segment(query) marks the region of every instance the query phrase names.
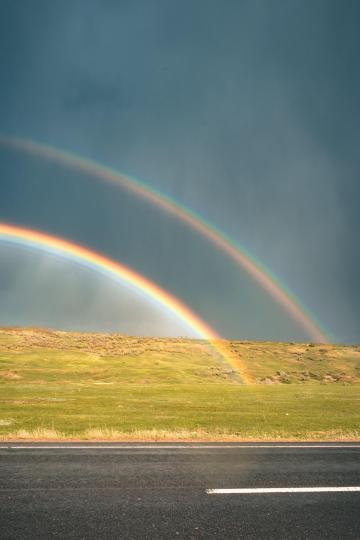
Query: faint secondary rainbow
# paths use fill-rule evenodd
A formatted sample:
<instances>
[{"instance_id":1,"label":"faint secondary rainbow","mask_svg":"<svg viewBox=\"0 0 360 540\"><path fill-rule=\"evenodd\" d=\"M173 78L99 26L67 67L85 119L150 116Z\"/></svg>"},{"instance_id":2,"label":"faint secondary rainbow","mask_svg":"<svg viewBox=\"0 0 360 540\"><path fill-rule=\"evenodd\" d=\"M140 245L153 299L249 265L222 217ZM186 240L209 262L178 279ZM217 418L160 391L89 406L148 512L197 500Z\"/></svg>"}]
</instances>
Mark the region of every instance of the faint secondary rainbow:
<instances>
[{"instance_id":1,"label":"faint secondary rainbow","mask_svg":"<svg viewBox=\"0 0 360 540\"><path fill-rule=\"evenodd\" d=\"M125 265L104 256L85 247L45 233L5 223L0 223L0 241L18 244L57 254L68 259L73 260L96 271L101 272L115 279L133 287L142 293L149 299L153 300L189 327L201 338L209 342L220 354L224 359L236 369L240 371L240 361L234 357L227 348L226 344L214 330L204 322L191 310L178 299L154 283ZM247 378L241 374L245 383Z\"/></svg>"},{"instance_id":2,"label":"faint secondary rainbow","mask_svg":"<svg viewBox=\"0 0 360 540\"><path fill-rule=\"evenodd\" d=\"M301 302L276 276L245 249L215 226L206 220L202 216L151 187L147 184L103 165L62 150L56 149L44 144L21 138L0 135L0 145L5 146L47 159L78 170L92 176L122 187L147 200L188 225L194 230L206 238L220 250L230 257L234 262L248 273L291 317L296 323L300 325L313 340L320 342L327 342L329 337L320 324Z\"/></svg>"}]
</instances>

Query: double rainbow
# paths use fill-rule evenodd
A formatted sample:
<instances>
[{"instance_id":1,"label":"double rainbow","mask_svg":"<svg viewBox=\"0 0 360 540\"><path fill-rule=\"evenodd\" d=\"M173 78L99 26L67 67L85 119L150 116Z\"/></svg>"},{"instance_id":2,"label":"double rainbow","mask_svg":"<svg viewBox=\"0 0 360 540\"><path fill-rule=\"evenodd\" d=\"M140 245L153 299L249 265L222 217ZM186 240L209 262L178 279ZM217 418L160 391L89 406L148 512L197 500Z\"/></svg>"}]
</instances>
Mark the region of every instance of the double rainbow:
<instances>
[{"instance_id":1,"label":"double rainbow","mask_svg":"<svg viewBox=\"0 0 360 540\"><path fill-rule=\"evenodd\" d=\"M232 259L235 263L247 272L308 334L314 341L325 342L329 339L325 332L301 303L299 299L264 266L245 249L215 226L190 209L180 204L146 184L116 171L105 166L58 149L26 139L6 136L0 136L0 144L74 168L92 176L124 188L147 200L188 225L204 237Z\"/></svg>"}]
</instances>

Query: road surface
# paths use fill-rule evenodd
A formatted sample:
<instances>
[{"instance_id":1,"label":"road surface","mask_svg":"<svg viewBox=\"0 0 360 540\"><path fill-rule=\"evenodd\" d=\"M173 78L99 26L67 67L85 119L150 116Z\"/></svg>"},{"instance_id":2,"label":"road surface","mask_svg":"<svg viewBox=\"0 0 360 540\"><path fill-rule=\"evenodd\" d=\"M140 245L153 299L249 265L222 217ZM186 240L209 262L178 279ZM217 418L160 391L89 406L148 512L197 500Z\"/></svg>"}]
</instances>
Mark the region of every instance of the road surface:
<instances>
[{"instance_id":1,"label":"road surface","mask_svg":"<svg viewBox=\"0 0 360 540\"><path fill-rule=\"evenodd\" d=\"M175 444L30 444L0 443L0 539L93 539L240 539L360 539L360 444Z\"/></svg>"}]
</instances>

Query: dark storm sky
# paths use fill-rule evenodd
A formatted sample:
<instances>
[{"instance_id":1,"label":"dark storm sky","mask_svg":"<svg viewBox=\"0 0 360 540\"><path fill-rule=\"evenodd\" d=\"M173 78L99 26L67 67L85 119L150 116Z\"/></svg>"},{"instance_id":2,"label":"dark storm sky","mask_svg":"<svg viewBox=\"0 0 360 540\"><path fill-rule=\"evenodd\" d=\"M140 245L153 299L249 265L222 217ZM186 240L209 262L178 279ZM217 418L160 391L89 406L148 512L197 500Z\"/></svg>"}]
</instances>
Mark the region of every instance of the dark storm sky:
<instances>
[{"instance_id":1,"label":"dark storm sky","mask_svg":"<svg viewBox=\"0 0 360 540\"><path fill-rule=\"evenodd\" d=\"M340 341L360 341L359 153L360 131L359 23L360 7L358 1L212 0L75 1L0 0L0 132L30 138L97 160L143 180L203 215L246 247L281 279ZM66 237L121 260L181 298L226 337L265 339L305 339L302 330L242 272L211 245L189 229L133 196L96 182L74 171L0 148L0 220L20 224ZM19 278L38 287L36 264L27 274L22 255L0 246L0 324L24 322L22 302L12 300L19 292ZM109 328L107 321L98 319L99 330ZM29 299L27 323L32 321L31 303ZM40 312L46 303L46 297L38 300ZM48 323L64 325L58 318L50 319ZM134 334L137 318L132 309Z\"/></svg>"}]
</instances>

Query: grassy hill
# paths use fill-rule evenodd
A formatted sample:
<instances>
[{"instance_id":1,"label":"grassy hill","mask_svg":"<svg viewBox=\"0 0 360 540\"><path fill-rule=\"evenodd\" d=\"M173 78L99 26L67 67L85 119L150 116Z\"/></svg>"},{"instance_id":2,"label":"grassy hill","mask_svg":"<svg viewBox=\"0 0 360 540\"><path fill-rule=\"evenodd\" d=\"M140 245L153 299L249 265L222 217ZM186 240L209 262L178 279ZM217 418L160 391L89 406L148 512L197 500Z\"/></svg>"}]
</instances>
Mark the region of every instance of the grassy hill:
<instances>
[{"instance_id":1,"label":"grassy hill","mask_svg":"<svg viewBox=\"0 0 360 540\"><path fill-rule=\"evenodd\" d=\"M128 337L119 335L71 333L38 329L15 329L0 329L0 435L4 438L30 438L135 439L292 439L343 439L360 437L360 346L354 346L232 341L225 344L242 367L242 373L235 372L214 349L201 340ZM242 375L251 383L242 385Z\"/></svg>"}]
</instances>

